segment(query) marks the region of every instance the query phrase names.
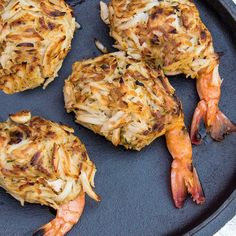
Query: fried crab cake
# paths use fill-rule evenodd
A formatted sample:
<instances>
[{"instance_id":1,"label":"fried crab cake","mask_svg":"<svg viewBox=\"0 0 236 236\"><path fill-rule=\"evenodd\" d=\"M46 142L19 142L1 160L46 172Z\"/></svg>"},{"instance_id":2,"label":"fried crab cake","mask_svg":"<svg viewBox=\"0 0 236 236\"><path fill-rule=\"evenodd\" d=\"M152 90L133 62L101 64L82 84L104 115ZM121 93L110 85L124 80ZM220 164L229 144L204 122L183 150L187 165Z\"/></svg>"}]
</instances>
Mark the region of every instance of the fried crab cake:
<instances>
[{"instance_id":1,"label":"fried crab cake","mask_svg":"<svg viewBox=\"0 0 236 236\"><path fill-rule=\"evenodd\" d=\"M175 1L177 0L111 0L108 7L103 3L101 3L101 15L103 19L110 27L110 34L116 40L115 47L126 52L134 58L143 58L147 61L160 65L166 75L174 75L183 73L192 78L196 78L198 95L199 93L200 101L197 107L193 118L191 132L191 139L194 144L200 144L202 139L198 130L202 119L208 131L213 139L219 141L223 139L225 134L236 131L236 125L231 122L219 109L218 104L220 99L221 87L221 81L219 73L219 55L215 53L211 34L201 20L198 10L193 1L187 0Z\"/></svg>"},{"instance_id":2,"label":"fried crab cake","mask_svg":"<svg viewBox=\"0 0 236 236\"><path fill-rule=\"evenodd\" d=\"M184 124L184 118L180 101L175 95L174 90L161 70L154 68L142 61L138 61L126 56L124 52L115 52L117 53L108 54L92 59L74 63L72 75L66 80L64 89L65 105L68 112L74 112L76 116L76 121L82 125L105 137L115 145L122 145L128 149L140 150L147 145L160 136L165 134L168 148L174 160L172 166L171 182L173 197L176 207L182 207L187 192L191 193L194 200L199 204L204 202L204 198L200 183L195 169L192 168L192 149L189 136Z\"/></svg>"},{"instance_id":3,"label":"fried crab cake","mask_svg":"<svg viewBox=\"0 0 236 236\"><path fill-rule=\"evenodd\" d=\"M76 26L75 19L72 15L72 9L62 0L6 0L0 2L0 90L3 90L5 93L10 94L34 88L42 85L45 87L54 80L58 72L62 65L63 61L71 47L71 43Z\"/></svg>"},{"instance_id":4,"label":"fried crab cake","mask_svg":"<svg viewBox=\"0 0 236 236\"><path fill-rule=\"evenodd\" d=\"M37 203L51 207L57 210L56 218L40 229L40 235L64 235L76 224L82 214L85 203L85 192L91 197L99 202L99 198L90 186L94 186L94 177L96 170L95 166L90 160L84 145L80 141L77 137L73 135L73 129L64 125L60 125L38 117L31 117L31 113L27 111L23 111L15 114L10 115L8 120L4 123L0 123L0 185L16 199L20 201L22 205L26 202L33 203Z\"/></svg>"}]
</instances>

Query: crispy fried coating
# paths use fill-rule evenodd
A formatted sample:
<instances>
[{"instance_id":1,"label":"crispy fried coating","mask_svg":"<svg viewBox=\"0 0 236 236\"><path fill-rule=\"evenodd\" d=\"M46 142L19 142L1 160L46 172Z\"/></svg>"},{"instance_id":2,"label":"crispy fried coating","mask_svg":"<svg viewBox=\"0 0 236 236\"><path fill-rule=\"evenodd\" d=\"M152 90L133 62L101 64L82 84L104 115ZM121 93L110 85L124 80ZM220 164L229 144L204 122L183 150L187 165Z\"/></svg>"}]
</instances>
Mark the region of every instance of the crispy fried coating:
<instances>
[{"instance_id":1,"label":"crispy fried coating","mask_svg":"<svg viewBox=\"0 0 236 236\"><path fill-rule=\"evenodd\" d=\"M77 122L99 134L104 136L115 145L122 145L129 149L134 149L139 150L150 143L159 136L163 135L170 126L182 116L182 111L181 104L175 95L173 87L169 84L168 79L163 75L162 71L147 64L145 62L136 60L126 56L124 52L117 52L108 54L93 59L77 62L73 66L73 71L68 80L66 80L64 89L65 105L67 111L75 113Z\"/></svg>"},{"instance_id":2,"label":"crispy fried coating","mask_svg":"<svg viewBox=\"0 0 236 236\"><path fill-rule=\"evenodd\" d=\"M153 61L163 69L165 74L171 75L176 74L183 73L193 78L197 77L200 70L209 66L209 65L218 63L218 56L214 52L211 34L201 20L197 9L193 1L187 0L175 1L177 0L111 0L108 9L108 14L103 4L102 11L102 16L109 15L109 21L105 22L110 25L110 31L111 35L116 41L115 47L126 52L136 58L144 58L153 62Z\"/></svg>"},{"instance_id":3,"label":"crispy fried coating","mask_svg":"<svg viewBox=\"0 0 236 236\"><path fill-rule=\"evenodd\" d=\"M6 122L0 124L0 185L15 198L20 201L22 205L26 202L43 204L57 209L62 205L76 199L79 195L83 193L88 185L94 185L93 180L96 169L94 164L90 161L84 145L80 141L77 137L73 135L73 129L44 119L39 117L31 117L31 113L27 111L23 111L10 116ZM83 183L88 181L85 187Z\"/></svg>"},{"instance_id":4,"label":"crispy fried coating","mask_svg":"<svg viewBox=\"0 0 236 236\"><path fill-rule=\"evenodd\" d=\"M0 89L6 93L10 94L34 88L44 84L44 88L55 79L65 57L70 49L75 27L75 20L72 15L72 11L68 5L62 0L8 0L0 2Z\"/></svg>"}]
</instances>

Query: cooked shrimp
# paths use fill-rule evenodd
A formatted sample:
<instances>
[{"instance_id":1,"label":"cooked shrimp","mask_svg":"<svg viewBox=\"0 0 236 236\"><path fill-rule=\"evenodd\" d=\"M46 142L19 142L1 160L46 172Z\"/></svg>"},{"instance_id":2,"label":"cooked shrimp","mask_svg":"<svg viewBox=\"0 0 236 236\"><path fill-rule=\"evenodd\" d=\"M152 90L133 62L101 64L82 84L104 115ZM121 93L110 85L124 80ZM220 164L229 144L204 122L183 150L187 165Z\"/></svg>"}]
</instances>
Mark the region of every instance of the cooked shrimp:
<instances>
[{"instance_id":1,"label":"cooked shrimp","mask_svg":"<svg viewBox=\"0 0 236 236\"><path fill-rule=\"evenodd\" d=\"M172 164L171 177L171 184L173 199L176 207L180 209L183 205L185 199L188 191L192 196L193 200L198 204L204 203L205 199L203 192L196 170L192 165L192 148L190 139L187 131L184 124L183 119L180 118L178 122L176 122L174 126L167 130L166 134L165 134L167 146L169 151L174 159Z\"/></svg>"},{"instance_id":2,"label":"cooked shrimp","mask_svg":"<svg viewBox=\"0 0 236 236\"><path fill-rule=\"evenodd\" d=\"M82 214L85 204L85 195L86 194L82 193L74 200L61 206L57 211L57 213L56 218L47 224L41 227L38 231L33 234L33 236L37 236L41 235L46 236L62 236L69 232L74 225L78 222Z\"/></svg>"},{"instance_id":3,"label":"cooked shrimp","mask_svg":"<svg viewBox=\"0 0 236 236\"><path fill-rule=\"evenodd\" d=\"M209 68L202 70L197 80L197 90L201 101L199 102L194 114L191 129L191 137L192 143L196 144L200 144L202 138L198 131L201 120L203 119L208 132L210 133L212 138L218 141L222 140L225 134L228 134L232 132L236 132L236 125L234 124L220 111L218 106L220 98L221 90L221 80L219 74L219 66L218 63L215 67L213 66L209 73L207 70Z\"/></svg>"}]
</instances>

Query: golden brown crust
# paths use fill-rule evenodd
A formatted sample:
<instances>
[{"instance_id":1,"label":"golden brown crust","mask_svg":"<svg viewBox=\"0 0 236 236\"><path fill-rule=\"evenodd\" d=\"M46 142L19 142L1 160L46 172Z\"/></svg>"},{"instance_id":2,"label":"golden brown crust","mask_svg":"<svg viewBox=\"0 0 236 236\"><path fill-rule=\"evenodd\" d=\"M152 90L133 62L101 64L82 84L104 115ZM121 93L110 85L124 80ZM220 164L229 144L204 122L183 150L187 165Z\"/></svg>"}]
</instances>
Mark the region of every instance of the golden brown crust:
<instances>
[{"instance_id":1,"label":"golden brown crust","mask_svg":"<svg viewBox=\"0 0 236 236\"><path fill-rule=\"evenodd\" d=\"M22 1L16 0L9 0L7 1L1 1L0 8L0 89L9 94L34 88L43 84L47 85L50 82L56 77L64 59L70 49L75 27L75 20L72 16L72 11L66 3L62 0L28 0Z\"/></svg>"},{"instance_id":2,"label":"golden brown crust","mask_svg":"<svg viewBox=\"0 0 236 236\"><path fill-rule=\"evenodd\" d=\"M32 203L38 203L50 206L57 209L61 205L75 199L83 190L80 175L82 170L86 175L90 184L93 184L93 178L96 170L94 164L90 161L84 146L77 137L73 135L73 129L70 129L66 126L57 124L38 117L33 117L23 122L12 121L12 116L8 121L0 124L0 185L4 188L14 197L23 203L24 201ZM26 111L14 114L14 117L25 117Z\"/></svg>"},{"instance_id":3,"label":"golden brown crust","mask_svg":"<svg viewBox=\"0 0 236 236\"><path fill-rule=\"evenodd\" d=\"M173 0L112 0L109 6L109 19L111 34L115 39L117 48L128 52L128 54L136 58L144 57L147 60L151 60L162 67L166 74L173 74L184 73L192 78L197 77L200 70L212 64L216 65L218 58L214 52L211 35L200 19L198 10L192 1L186 0L177 1Z\"/></svg>"},{"instance_id":4,"label":"golden brown crust","mask_svg":"<svg viewBox=\"0 0 236 236\"><path fill-rule=\"evenodd\" d=\"M178 118L182 115L181 104L175 96L174 91L167 79L159 69L153 68L142 61L135 60L128 57L122 52L116 52L85 61L77 62L73 65L73 73L65 83L64 91L65 101L65 106L68 112L73 111L76 115L76 121L84 126L105 137L115 145L124 145L126 148L139 150L150 143L156 138L164 134L169 126Z\"/></svg>"}]
</instances>

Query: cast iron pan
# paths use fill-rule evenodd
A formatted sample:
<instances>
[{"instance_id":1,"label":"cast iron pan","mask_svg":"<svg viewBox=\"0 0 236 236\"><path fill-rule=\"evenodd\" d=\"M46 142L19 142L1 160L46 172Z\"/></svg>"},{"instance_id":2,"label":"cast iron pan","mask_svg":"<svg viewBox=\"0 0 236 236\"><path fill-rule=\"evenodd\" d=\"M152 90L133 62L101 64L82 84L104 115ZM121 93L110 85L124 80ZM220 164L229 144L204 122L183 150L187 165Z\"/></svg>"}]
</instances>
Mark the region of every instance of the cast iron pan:
<instances>
[{"instance_id":1,"label":"cast iron pan","mask_svg":"<svg viewBox=\"0 0 236 236\"><path fill-rule=\"evenodd\" d=\"M99 17L99 0L90 0L80 1L67 1L74 7L74 14L78 22L82 25L82 29L76 32L73 42L72 49L65 61L57 79L44 91L40 88L11 96L0 93L0 115L3 122L9 114L24 109L30 109L34 115L39 115L49 119L67 124L75 128L76 133L86 145L91 158L96 164L98 171L96 175L96 190L102 197L102 203L97 203L88 198L84 213L80 221L68 235L92 236L131 235L179 235L183 234L190 235L211 235L223 226L236 212L236 134L230 135L223 141L219 143L213 141L207 136L201 146L193 147L194 164L197 168L206 195L206 203L198 207L189 197L183 209L177 210L173 205L170 188L170 174L171 158L166 148L164 138L160 138L140 152L127 151L120 147L116 148L102 137L94 134L90 131L74 123L72 114L65 114L62 90L64 81L71 72L72 63L78 60L100 55L94 45L94 38L97 38L112 50L112 40L108 35L108 29L101 21ZM236 22L235 5L225 0L204 1L196 0L203 20L212 33L214 39L216 51L225 53L221 60L220 72L224 80L222 88L222 95L220 106L224 113L236 122L236 84L235 80L236 64L236 49L235 42ZM27 203L24 208L1 188L0 193L0 235L12 235L16 236L31 235L34 230L54 217L47 207ZM195 81L179 76L170 79L183 103L187 126L189 127L194 109L198 101L198 97L195 88ZM206 3L214 5L214 9Z\"/></svg>"}]
</instances>

